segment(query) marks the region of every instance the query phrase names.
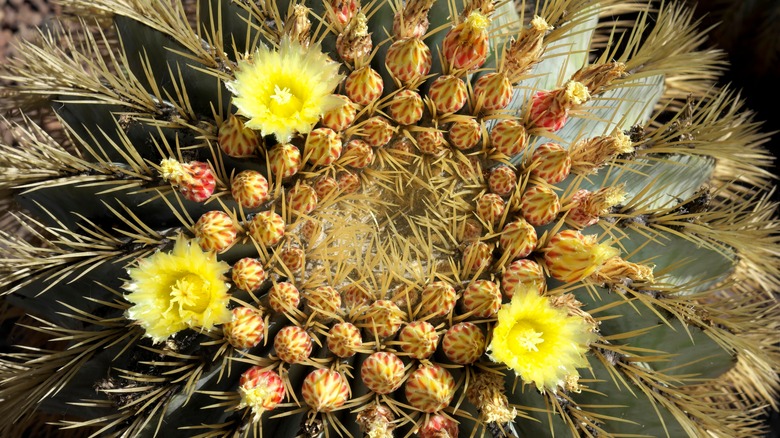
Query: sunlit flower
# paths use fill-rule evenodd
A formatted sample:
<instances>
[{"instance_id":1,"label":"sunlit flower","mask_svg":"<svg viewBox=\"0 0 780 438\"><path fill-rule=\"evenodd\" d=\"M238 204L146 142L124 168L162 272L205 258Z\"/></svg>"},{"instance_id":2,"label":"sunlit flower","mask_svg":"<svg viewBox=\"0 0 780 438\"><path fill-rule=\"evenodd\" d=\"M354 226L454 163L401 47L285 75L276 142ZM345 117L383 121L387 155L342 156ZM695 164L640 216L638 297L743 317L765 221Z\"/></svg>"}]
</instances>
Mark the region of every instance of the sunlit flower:
<instances>
[{"instance_id":1,"label":"sunlit flower","mask_svg":"<svg viewBox=\"0 0 780 438\"><path fill-rule=\"evenodd\" d=\"M208 329L231 320L232 314L227 307L229 301L228 288L224 275L229 269L229 265L218 261L213 253L203 252L198 245L179 237L171 252L160 252L139 261L137 267L129 269L130 281L123 286L130 293L124 297L134 305L127 310L128 318L134 320L145 329L147 336L152 338L154 342L162 342L173 334L187 328Z\"/></svg>"},{"instance_id":2,"label":"sunlit flower","mask_svg":"<svg viewBox=\"0 0 780 438\"><path fill-rule=\"evenodd\" d=\"M307 48L286 37L281 40L279 51L261 45L252 57L239 62L235 80L227 84L234 95L233 103L238 109L238 113L248 118L245 127L261 131L264 136L273 134L280 143L289 141L293 133L308 133L326 111L344 104L332 94L342 77L338 72L339 64L330 60L327 55L320 51L319 45L312 45Z\"/></svg>"},{"instance_id":3,"label":"sunlit flower","mask_svg":"<svg viewBox=\"0 0 780 438\"><path fill-rule=\"evenodd\" d=\"M558 386L564 384L567 378L578 375L577 368L587 366L588 362L584 356L590 342L596 339L591 330L591 326L585 319L575 316L570 316L566 308L553 306L548 297L540 296L533 287L515 293L510 303L504 304L498 313L498 322L494 329L491 343L488 349L490 358L495 362L503 363L509 368L514 370L525 382L535 384L538 389L555 391Z\"/></svg>"}]
</instances>

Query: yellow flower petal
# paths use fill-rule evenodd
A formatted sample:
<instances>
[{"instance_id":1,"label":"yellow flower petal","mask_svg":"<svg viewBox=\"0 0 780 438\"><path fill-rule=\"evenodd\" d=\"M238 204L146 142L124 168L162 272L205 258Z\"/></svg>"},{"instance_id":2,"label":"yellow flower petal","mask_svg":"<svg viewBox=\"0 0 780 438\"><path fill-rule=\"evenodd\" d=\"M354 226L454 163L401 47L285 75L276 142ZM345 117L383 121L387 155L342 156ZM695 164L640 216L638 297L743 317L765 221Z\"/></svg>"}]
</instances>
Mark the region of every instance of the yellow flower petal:
<instances>
[{"instance_id":1,"label":"yellow flower petal","mask_svg":"<svg viewBox=\"0 0 780 438\"><path fill-rule=\"evenodd\" d=\"M516 372L525 382L532 383L541 391L550 390L554 392L569 376L578 376L577 368L589 365L584 355L588 349L588 344L596 338L590 326L584 319L569 315L566 309L553 307L548 298L541 295L533 288L515 292L510 303L504 304L498 313L498 322L494 329L491 343L488 348L490 360L503 363Z\"/></svg>"},{"instance_id":2,"label":"yellow flower petal","mask_svg":"<svg viewBox=\"0 0 780 438\"><path fill-rule=\"evenodd\" d=\"M137 267L129 269L130 280L123 288L130 293L124 297L133 304L127 311L128 318L134 320L145 329L146 335L152 338L155 343L164 341L173 334L187 328L210 329L214 326L231 320L232 314L227 307L229 301L228 288L224 275L230 268L226 263L217 261L214 253L205 253L194 243L179 237L170 253L160 252L139 261Z\"/></svg>"},{"instance_id":3,"label":"yellow flower petal","mask_svg":"<svg viewBox=\"0 0 780 438\"><path fill-rule=\"evenodd\" d=\"M343 77L338 72L339 64L330 60L327 55L320 51L319 45L311 45L308 49L286 37L282 39L279 51L272 50L265 46L260 46L251 58L239 62L234 81L226 84L234 95L233 103L238 109L238 114L248 117L245 127L261 131L262 135L274 135L279 142L288 142L294 133L308 133L325 112L342 104L332 93Z\"/></svg>"}]
</instances>

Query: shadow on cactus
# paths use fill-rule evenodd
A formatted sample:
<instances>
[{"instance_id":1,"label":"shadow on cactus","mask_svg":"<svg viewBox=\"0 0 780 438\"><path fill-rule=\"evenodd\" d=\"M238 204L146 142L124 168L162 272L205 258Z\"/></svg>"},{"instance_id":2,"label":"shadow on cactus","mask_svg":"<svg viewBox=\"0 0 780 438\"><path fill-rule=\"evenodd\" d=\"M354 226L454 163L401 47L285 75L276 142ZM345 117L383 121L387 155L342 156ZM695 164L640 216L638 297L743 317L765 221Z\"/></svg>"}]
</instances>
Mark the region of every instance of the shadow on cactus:
<instances>
[{"instance_id":1,"label":"shadow on cactus","mask_svg":"<svg viewBox=\"0 0 780 438\"><path fill-rule=\"evenodd\" d=\"M0 260L5 350L0 360L0 430L4 436L373 436L756 436L762 429L759 417L777 395L778 223L767 195L773 178L764 168L773 158L760 146L766 139L733 92L712 85L723 67L719 53L700 48L703 38L685 9L669 4L655 10L634 2L569 0L509 3L416 0L360 3L352 0L307 4L233 1L62 0L71 17L20 48L20 56L2 68L5 125L16 140L2 147ZM30 116L43 115L47 129Z\"/></svg>"}]
</instances>

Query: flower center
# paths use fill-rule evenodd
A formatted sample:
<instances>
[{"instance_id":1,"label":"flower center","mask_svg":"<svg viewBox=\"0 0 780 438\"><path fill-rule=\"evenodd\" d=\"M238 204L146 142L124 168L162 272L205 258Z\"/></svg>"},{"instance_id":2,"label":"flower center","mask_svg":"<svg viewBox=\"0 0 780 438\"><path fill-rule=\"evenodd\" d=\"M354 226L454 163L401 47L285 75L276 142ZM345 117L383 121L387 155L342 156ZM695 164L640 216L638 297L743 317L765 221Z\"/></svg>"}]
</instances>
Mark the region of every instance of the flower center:
<instances>
[{"instance_id":1,"label":"flower center","mask_svg":"<svg viewBox=\"0 0 780 438\"><path fill-rule=\"evenodd\" d=\"M519 320L510 331L509 336L509 340L514 341L515 344L526 351L524 352L534 352L538 351L537 345L545 341L542 337L543 332L538 332L529 324Z\"/></svg>"},{"instance_id":2,"label":"flower center","mask_svg":"<svg viewBox=\"0 0 780 438\"><path fill-rule=\"evenodd\" d=\"M269 106L272 112L276 115L282 117L288 117L300 110L301 106L301 101L286 87L283 88L278 85L274 85L274 94L270 97L271 99Z\"/></svg>"},{"instance_id":3,"label":"flower center","mask_svg":"<svg viewBox=\"0 0 780 438\"><path fill-rule=\"evenodd\" d=\"M183 310L200 313L206 310L209 304L210 298L207 286L201 277L194 274L188 274L176 280L176 281L171 287L171 301L179 304L180 308Z\"/></svg>"}]
</instances>

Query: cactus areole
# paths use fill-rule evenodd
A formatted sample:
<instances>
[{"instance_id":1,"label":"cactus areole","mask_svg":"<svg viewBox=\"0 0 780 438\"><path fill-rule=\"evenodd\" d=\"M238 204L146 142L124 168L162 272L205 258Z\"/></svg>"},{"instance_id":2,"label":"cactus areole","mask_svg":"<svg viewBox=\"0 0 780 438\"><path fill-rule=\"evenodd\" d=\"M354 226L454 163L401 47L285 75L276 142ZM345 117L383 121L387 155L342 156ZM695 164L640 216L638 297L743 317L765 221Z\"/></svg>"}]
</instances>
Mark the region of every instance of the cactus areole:
<instances>
[{"instance_id":1,"label":"cactus areole","mask_svg":"<svg viewBox=\"0 0 780 438\"><path fill-rule=\"evenodd\" d=\"M733 92L713 85L723 65L719 53L698 46L704 38L688 10L671 2L651 8L641 2L561 0L498 2L490 0L315 0L306 2L226 0L63 0L64 21L22 45L17 56L0 66L0 206L0 319L6 338L0 361L0 436L256 437L657 436L756 436L762 433L758 418L777 396L780 351L774 342L780 321L774 294L780 281L778 222L768 195L770 154L761 146L767 139Z\"/></svg>"}]
</instances>

